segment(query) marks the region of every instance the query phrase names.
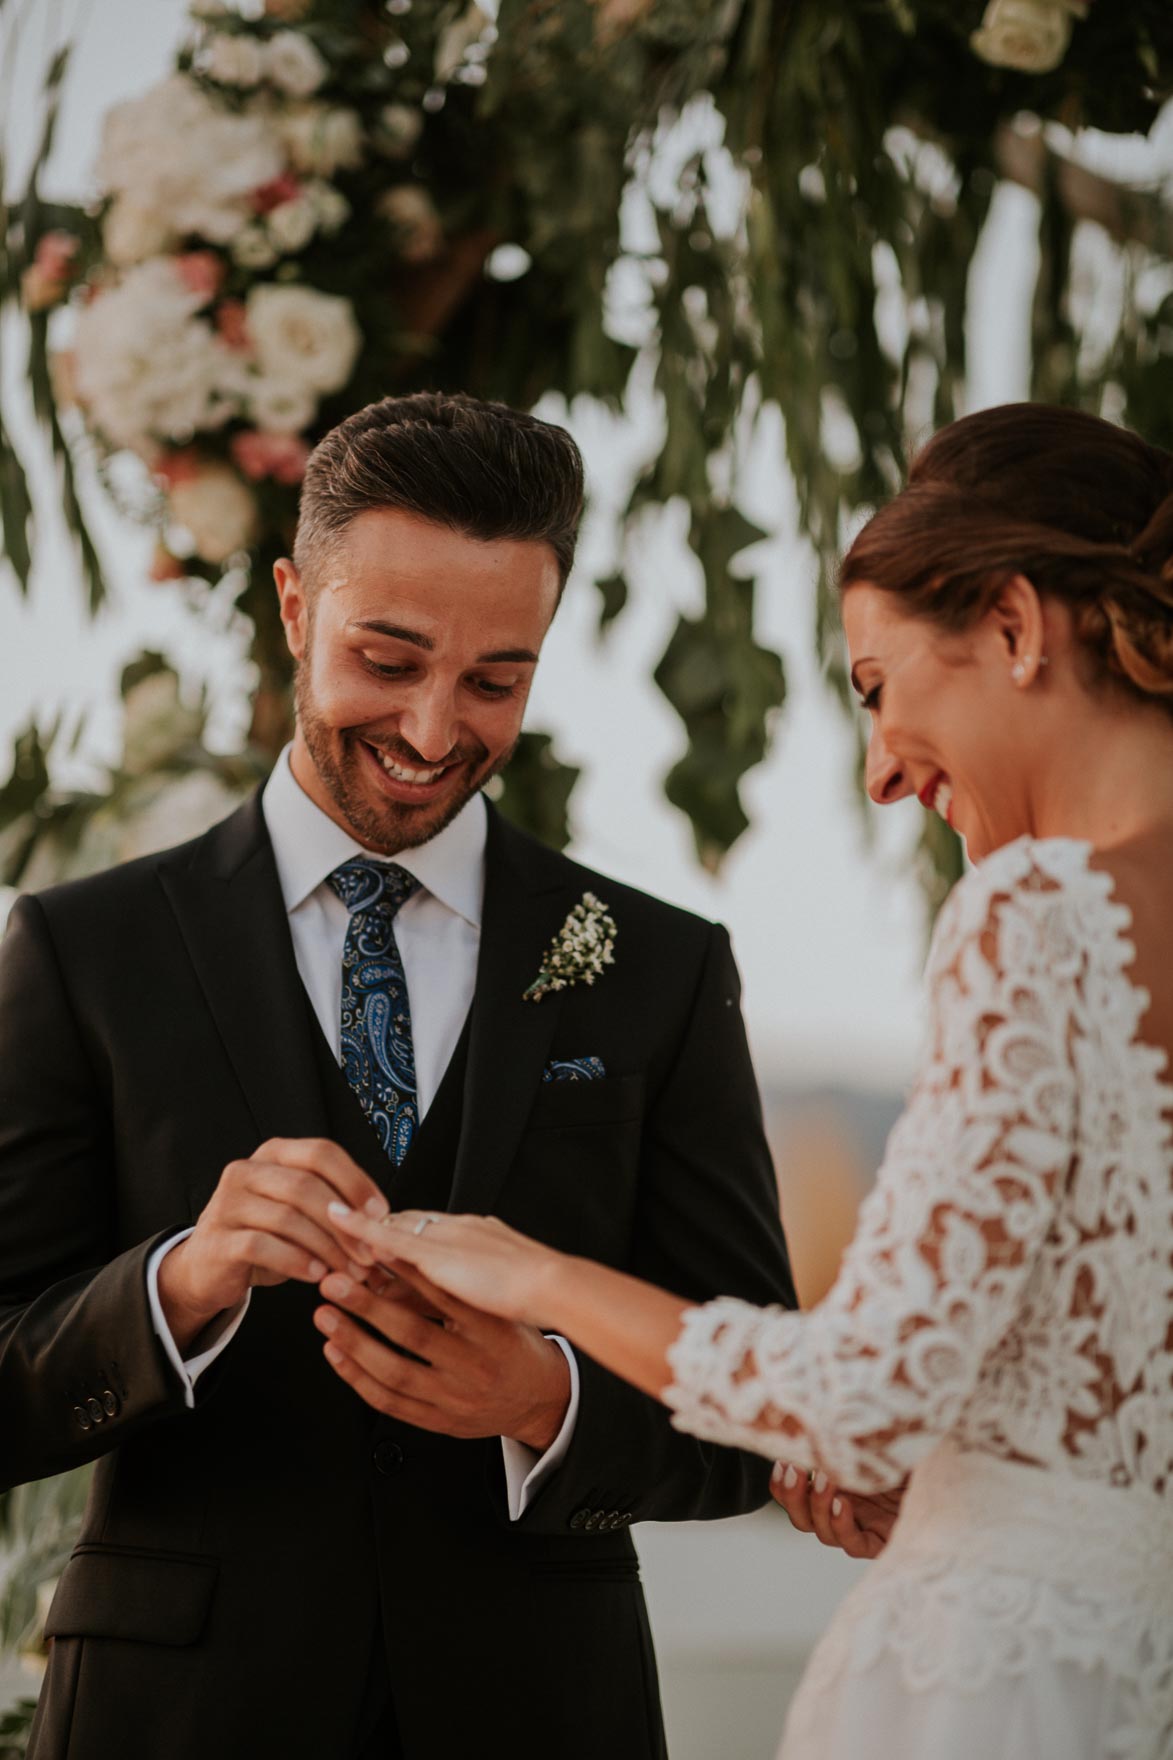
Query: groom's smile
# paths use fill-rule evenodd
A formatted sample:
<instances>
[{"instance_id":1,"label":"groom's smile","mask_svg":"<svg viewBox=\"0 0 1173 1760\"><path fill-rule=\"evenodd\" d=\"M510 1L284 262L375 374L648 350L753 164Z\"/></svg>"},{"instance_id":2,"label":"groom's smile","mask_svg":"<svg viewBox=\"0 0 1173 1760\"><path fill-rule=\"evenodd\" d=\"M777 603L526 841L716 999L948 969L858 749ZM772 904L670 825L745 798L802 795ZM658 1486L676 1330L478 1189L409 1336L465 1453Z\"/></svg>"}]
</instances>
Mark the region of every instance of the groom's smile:
<instances>
[{"instance_id":1,"label":"groom's smile","mask_svg":"<svg viewBox=\"0 0 1173 1760\"><path fill-rule=\"evenodd\" d=\"M289 561L276 565L283 622L295 661L298 727L291 759L295 776L310 797L368 848L389 855L435 836L507 761L517 743L536 660L559 597L558 563L549 544L531 540L481 539L400 509L371 509L353 518L328 551L301 575Z\"/></svg>"}]
</instances>

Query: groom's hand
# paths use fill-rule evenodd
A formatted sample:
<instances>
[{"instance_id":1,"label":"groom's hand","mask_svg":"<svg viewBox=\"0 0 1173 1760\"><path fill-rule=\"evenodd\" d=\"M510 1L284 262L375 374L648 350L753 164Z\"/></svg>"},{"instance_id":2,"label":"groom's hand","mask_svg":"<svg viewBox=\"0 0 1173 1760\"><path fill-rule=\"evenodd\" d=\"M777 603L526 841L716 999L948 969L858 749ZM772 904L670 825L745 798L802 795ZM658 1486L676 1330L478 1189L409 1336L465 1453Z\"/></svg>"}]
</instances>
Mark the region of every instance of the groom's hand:
<instances>
[{"instance_id":1,"label":"groom's hand","mask_svg":"<svg viewBox=\"0 0 1173 1760\"><path fill-rule=\"evenodd\" d=\"M240 1305L251 1287L293 1280L317 1284L328 1270L355 1271L348 1246L336 1235L326 1207L338 1199L373 1216L385 1214L389 1205L377 1186L337 1144L321 1139L273 1139L260 1146L249 1159L228 1163L192 1234L164 1256L159 1267L158 1295L175 1343L184 1353L217 1316Z\"/></svg>"},{"instance_id":2,"label":"groom's hand","mask_svg":"<svg viewBox=\"0 0 1173 1760\"><path fill-rule=\"evenodd\" d=\"M314 1322L326 1336L325 1355L337 1374L377 1411L427 1430L460 1438L507 1436L544 1453L559 1434L570 1399L570 1372L562 1350L535 1328L489 1316L454 1299L405 1267L379 1291L377 1271L366 1284L335 1272L325 1277L320 1288L329 1305L316 1310ZM371 1336L372 1327L398 1349Z\"/></svg>"}]
</instances>

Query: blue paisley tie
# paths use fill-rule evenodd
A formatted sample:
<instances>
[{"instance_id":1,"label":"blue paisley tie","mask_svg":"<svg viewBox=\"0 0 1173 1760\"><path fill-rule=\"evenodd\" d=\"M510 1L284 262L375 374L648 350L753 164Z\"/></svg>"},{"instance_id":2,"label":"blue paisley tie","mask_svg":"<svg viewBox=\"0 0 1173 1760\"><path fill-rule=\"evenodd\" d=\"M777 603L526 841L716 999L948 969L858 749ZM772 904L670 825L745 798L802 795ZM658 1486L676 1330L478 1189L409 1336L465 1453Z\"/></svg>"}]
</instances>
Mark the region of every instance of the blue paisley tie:
<instances>
[{"instance_id":1,"label":"blue paisley tie","mask_svg":"<svg viewBox=\"0 0 1173 1760\"><path fill-rule=\"evenodd\" d=\"M417 1088L408 989L394 931L394 918L400 907L420 888L420 881L397 865L357 857L337 867L327 881L351 913L343 953L341 1012L341 1060L344 1074L387 1154L397 1166L405 1158L418 1126Z\"/></svg>"}]
</instances>

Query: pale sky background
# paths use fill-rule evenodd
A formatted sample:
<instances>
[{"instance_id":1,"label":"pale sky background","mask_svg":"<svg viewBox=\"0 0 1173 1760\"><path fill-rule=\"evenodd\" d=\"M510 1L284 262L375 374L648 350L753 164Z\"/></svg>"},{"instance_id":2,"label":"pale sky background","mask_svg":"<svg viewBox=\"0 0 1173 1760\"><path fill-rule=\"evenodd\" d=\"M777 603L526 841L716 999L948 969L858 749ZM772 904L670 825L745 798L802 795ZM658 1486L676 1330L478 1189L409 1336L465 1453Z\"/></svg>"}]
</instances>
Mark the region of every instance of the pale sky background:
<instances>
[{"instance_id":1,"label":"pale sky background","mask_svg":"<svg viewBox=\"0 0 1173 1760\"><path fill-rule=\"evenodd\" d=\"M664 802L659 781L682 750L682 728L648 678L680 611L700 607L700 570L684 549L682 509L673 510L638 549L628 610L601 644L595 633L598 603L588 571L609 572L616 560L606 509L623 491L624 471L645 446L656 417L646 402L633 422L619 423L594 407L575 407L567 421L584 451L595 504L580 553L585 567L572 583L539 667L527 724L554 732L560 754L585 771L572 803L577 858L729 925L745 983L745 1008L762 1081L892 1088L908 1082L919 1037L925 912L908 861L922 809L913 801L871 816L870 833L853 788L851 731L816 674L811 645L814 561L796 535L795 497L782 460L780 422L766 421L737 498L746 513L773 534L759 549L759 638L784 655L790 691L769 758L747 779L742 795L753 823L715 880L697 867L688 823ZM95 623L86 618L76 562L52 516L52 483L43 460L36 479L42 513L33 592L22 602L9 575L0 578L0 769L7 768L8 738L36 712L88 712L90 753L117 750L116 678L124 661L145 646L163 647L191 682L208 681L223 737L241 724L247 679L242 636L226 599L211 616L184 609L173 590L146 581L151 536L120 520L96 493L88 501L113 589L113 602ZM74 197L86 192L101 114L112 102L139 93L167 72L186 17L181 0L100 0L70 9L80 26L46 193ZM1003 189L973 270L982 319L973 336L973 407L1023 396L1026 387L1029 295L1034 270L1033 201L1019 190ZM23 79L16 90L12 134L27 139L39 122L39 93ZM47 29L58 8L44 5L35 28ZM26 458L39 449L21 433Z\"/></svg>"}]
</instances>

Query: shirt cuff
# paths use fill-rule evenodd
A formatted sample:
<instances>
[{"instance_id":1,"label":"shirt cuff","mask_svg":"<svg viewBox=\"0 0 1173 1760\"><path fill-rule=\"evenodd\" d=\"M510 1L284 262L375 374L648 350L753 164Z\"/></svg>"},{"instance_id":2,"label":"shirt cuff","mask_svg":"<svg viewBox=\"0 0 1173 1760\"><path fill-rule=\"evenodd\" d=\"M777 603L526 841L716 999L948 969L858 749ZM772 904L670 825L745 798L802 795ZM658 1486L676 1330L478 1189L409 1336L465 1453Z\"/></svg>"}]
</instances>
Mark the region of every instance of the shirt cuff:
<instances>
[{"instance_id":1,"label":"shirt cuff","mask_svg":"<svg viewBox=\"0 0 1173 1760\"><path fill-rule=\"evenodd\" d=\"M567 1360L570 1376L570 1394L566 1413L558 1435L542 1456L527 1445L511 1438L502 1437L509 1519L514 1522L520 1519L546 1480L563 1461L571 1443L577 1418L580 1398L580 1376L574 1352L566 1340L559 1335L547 1334L551 1341L559 1346Z\"/></svg>"},{"instance_id":2,"label":"shirt cuff","mask_svg":"<svg viewBox=\"0 0 1173 1760\"><path fill-rule=\"evenodd\" d=\"M193 1409L195 1404L195 1384L202 1372L214 1361L235 1335L247 1311L252 1296L250 1292L210 1346L187 1359L182 1358L165 1317L158 1291L159 1268L166 1254L189 1237L194 1229L189 1227L166 1240L150 1255L146 1270L148 1300L153 1325L169 1359L184 1387L186 1406Z\"/></svg>"}]
</instances>

